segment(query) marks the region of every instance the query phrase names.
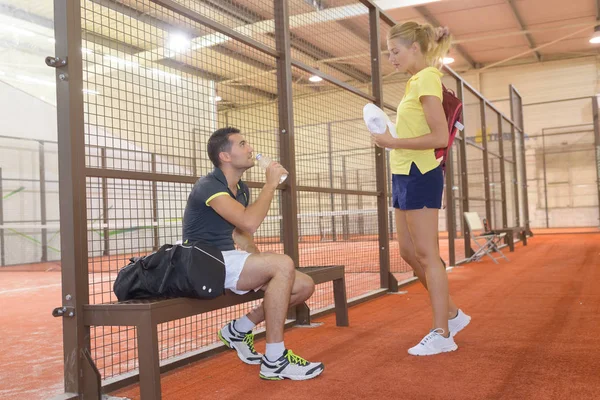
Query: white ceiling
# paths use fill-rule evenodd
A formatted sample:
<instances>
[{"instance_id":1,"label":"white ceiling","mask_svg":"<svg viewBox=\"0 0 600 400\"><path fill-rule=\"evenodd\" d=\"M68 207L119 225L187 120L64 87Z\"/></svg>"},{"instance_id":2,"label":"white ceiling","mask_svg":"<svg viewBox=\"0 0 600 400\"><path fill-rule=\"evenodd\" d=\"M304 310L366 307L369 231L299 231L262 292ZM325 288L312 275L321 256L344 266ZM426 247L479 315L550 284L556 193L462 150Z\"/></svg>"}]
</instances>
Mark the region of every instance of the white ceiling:
<instances>
[{"instance_id":1,"label":"white ceiling","mask_svg":"<svg viewBox=\"0 0 600 400\"><path fill-rule=\"evenodd\" d=\"M451 53L456 60L452 67L459 71L477 68L594 55L599 54L600 45L593 45L588 42L596 22L599 0L387 0L378 0L377 4L398 22L409 20L427 21L448 26L455 37L455 45ZM357 85L370 79L370 68L366 8L354 0L319 0L323 10L318 11L305 0L289 0L292 13L291 26L297 45L292 51L293 57L339 78ZM54 70L45 65L44 58L54 52L53 35L53 0L0 0L0 80L51 103L55 103ZM172 57L181 63L203 68L213 74L219 73L218 59L226 59L230 69L220 74L225 81L218 85L219 94L227 101L227 96L245 85L258 89L256 93L248 90L242 101L252 102L269 93L276 93L276 83L272 68L259 54L237 46L228 39L199 33L195 34L193 56ZM98 30L91 20L86 27L86 32L100 33L119 43L132 45L141 50L131 55L140 58L153 57L172 33L169 27L191 25L175 15L161 11L149 0L85 0L86 8L106 16L110 14L111 21L120 21L118 9L121 2L138 11L136 18L152 18L150 41L141 33L125 35L116 28L118 24L106 23ZM272 47L272 0L176 0ZM294 89L299 93L309 93L322 85L309 83L307 74L297 72ZM243 56L236 61L221 53L226 48ZM215 65L198 65L198 60L205 60L210 56ZM155 21L164 22L166 29L156 29ZM141 32L149 26L135 21ZM178 73L177 67L168 66L165 71ZM394 72L386 64L383 75ZM115 53L107 48L101 47L102 52ZM201 32L203 27L195 26L196 32ZM382 33L384 39L386 27Z\"/></svg>"}]
</instances>

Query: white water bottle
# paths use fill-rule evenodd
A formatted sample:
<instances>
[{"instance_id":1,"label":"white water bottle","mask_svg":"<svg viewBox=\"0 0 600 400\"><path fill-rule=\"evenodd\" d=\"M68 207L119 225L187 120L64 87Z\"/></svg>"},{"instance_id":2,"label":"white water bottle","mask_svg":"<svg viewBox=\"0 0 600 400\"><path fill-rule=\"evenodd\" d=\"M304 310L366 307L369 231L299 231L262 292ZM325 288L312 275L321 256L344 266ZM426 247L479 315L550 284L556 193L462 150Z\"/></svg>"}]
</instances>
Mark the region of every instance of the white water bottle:
<instances>
[{"instance_id":1,"label":"white water bottle","mask_svg":"<svg viewBox=\"0 0 600 400\"><path fill-rule=\"evenodd\" d=\"M270 164L271 164L272 160L271 158L262 154L257 154L256 157L255 157L260 167L266 170ZM279 184L283 183L287 178L288 174L283 174L280 179Z\"/></svg>"}]
</instances>

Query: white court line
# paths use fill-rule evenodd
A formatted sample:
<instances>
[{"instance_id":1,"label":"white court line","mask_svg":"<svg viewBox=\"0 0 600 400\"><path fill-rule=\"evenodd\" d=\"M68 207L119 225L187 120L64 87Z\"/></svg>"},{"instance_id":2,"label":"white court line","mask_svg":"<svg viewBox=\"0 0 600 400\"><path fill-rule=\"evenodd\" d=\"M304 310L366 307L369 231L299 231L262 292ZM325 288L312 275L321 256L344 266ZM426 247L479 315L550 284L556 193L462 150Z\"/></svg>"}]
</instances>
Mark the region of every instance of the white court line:
<instances>
[{"instance_id":1,"label":"white court line","mask_svg":"<svg viewBox=\"0 0 600 400\"><path fill-rule=\"evenodd\" d=\"M54 287L61 286L61 284L49 284L51 285L46 285L33 287L25 288L12 289L8 290L0 291L0 295L11 293L31 291L44 288Z\"/></svg>"}]
</instances>

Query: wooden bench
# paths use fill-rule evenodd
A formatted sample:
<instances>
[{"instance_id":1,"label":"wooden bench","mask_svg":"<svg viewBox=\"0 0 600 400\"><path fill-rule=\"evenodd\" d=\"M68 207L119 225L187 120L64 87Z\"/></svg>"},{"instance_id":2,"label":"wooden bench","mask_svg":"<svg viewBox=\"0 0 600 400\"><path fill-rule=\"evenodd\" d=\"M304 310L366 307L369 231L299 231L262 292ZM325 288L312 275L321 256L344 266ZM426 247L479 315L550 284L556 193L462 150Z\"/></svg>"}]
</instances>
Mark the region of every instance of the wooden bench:
<instances>
[{"instance_id":1,"label":"wooden bench","mask_svg":"<svg viewBox=\"0 0 600 400\"><path fill-rule=\"evenodd\" d=\"M516 233L521 241L522 241L524 246L527 246L527 232L525 227L510 227L508 228L494 229L493 231L497 233L506 233L506 236L504 238L505 243L509 246L510 252L514 252L515 247L514 244L514 237Z\"/></svg>"},{"instance_id":2,"label":"wooden bench","mask_svg":"<svg viewBox=\"0 0 600 400\"><path fill-rule=\"evenodd\" d=\"M85 327L94 326L135 326L137 330L138 359L139 371L140 393L143 400L161 398L159 343L157 327L160 324L244 303L262 298L264 295L263 291L253 292L240 296L228 291L225 295L209 300L182 298L142 300L133 300L122 302L92 305L83 305ZM323 267L305 267L297 269L312 277L316 285L331 281L333 285L336 320L337 326L348 326L348 309L345 284L344 266L325 266ZM303 304L290 311L290 314L295 314L296 323L301 325L310 324L310 311L307 305ZM100 378L97 371L97 375L95 382L99 382Z\"/></svg>"}]
</instances>

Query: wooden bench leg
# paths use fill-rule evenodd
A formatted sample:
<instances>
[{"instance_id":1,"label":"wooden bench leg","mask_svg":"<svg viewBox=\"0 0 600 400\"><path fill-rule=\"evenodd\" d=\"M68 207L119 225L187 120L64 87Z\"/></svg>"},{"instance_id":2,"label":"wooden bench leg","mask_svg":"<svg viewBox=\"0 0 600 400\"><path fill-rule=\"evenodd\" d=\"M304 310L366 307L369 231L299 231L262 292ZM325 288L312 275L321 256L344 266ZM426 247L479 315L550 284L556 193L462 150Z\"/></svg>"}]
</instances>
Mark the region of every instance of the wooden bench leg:
<instances>
[{"instance_id":1,"label":"wooden bench leg","mask_svg":"<svg viewBox=\"0 0 600 400\"><path fill-rule=\"evenodd\" d=\"M514 234L513 232L509 232L506 236L510 252L514 252L515 247L514 246Z\"/></svg>"},{"instance_id":2,"label":"wooden bench leg","mask_svg":"<svg viewBox=\"0 0 600 400\"><path fill-rule=\"evenodd\" d=\"M310 312L310 310L307 304L303 302L303 303L296 306L295 309L295 314L296 324L299 325L310 325L311 321Z\"/></svg>"},{"instance_id":3,"label":"wooden bench leg","mask_svg":"<svg viewBox=\"0 0 600 400\"><path fill-rule=\"evenodd\" d=\"M388 271L389 279L389 288L388 288L390 292L395 293L396 293L399 291L399 287L398 282L396 278L393 273L389 272ZM414 270L413 273L414 275Z\"/></svg>"},{"instance_id":4,"label":"wooden bench leg","mask_svg":"<svg viewBox=\"0 0 600 400\"><path fill-rule=\"evenodd\" d=\"M292 320L296 320L296 306L292 306L288 308L287 319Z\"/></svg>"},{"instance_id":5,"label":"wooden bench leg","mask_svg":"<svg viewBox=\"0 0 600 400\"><path fill-rule=\"evenodd\" d=\"M157 324L153 322L149 312L147 317L143 319L143 322L137 326L138 357L139 365L140 395L142 400L161 400L160 370L160 362L158 348L158 343Z\"/></svg>"},{"instance_id":6,"label":"wooden bench leg","mask_svg":"<svg viewBox=\"0 0 600 400\"><path fill-rule=\"evenodd\" d=\"M336 326L349 326L348 307L346 293L345 278L343 277L333 281L334 298L336 317Z\"/></svg>"}]
</instances>

